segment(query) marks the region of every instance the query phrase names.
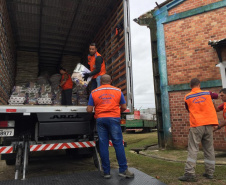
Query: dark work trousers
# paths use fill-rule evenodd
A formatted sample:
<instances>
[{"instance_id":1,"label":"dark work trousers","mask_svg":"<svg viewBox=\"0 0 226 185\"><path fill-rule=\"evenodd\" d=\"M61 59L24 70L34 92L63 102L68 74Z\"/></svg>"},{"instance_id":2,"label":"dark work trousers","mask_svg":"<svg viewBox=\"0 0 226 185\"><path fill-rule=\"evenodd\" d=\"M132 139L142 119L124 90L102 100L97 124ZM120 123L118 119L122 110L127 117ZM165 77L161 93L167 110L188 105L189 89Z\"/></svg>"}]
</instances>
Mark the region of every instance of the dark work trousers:
<instances>
[{"instance_id":1,"label":"dark work trousers","mask_svg":"<svg viewBox=\"0 0 226 185\"><path fill-rule=\"evenodd\" d=\"M61 104L64 105L72 105L72 89L65 89L67 90L62 90L62 99Z\"/></svg>"}]
</instances>

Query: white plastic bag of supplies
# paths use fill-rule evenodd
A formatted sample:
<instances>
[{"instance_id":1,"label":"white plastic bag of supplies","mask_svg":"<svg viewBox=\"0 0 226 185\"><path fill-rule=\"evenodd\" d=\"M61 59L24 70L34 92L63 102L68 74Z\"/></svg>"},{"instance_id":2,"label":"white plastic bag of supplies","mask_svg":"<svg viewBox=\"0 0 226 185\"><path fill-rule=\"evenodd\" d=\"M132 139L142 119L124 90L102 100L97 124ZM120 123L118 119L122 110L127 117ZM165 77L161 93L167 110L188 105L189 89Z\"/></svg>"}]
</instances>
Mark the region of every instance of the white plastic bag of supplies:
<instances>
[{"instance_id":1,"label":"white plastic bag of supplies","mask_svg":"<svg viewBox=\"0 0 226 185\"><path fill-rule=\"evenodd\" d=\"M73 82L78 85L81 85L88 86L89 82L91 81L92 77L89 77L86 82L84 79L84 74L86 73L90 73L90 70L85 67L85 66L80 63L79 62L73 72L72 77L71 77Z\"/></svg>"}]
</instances>

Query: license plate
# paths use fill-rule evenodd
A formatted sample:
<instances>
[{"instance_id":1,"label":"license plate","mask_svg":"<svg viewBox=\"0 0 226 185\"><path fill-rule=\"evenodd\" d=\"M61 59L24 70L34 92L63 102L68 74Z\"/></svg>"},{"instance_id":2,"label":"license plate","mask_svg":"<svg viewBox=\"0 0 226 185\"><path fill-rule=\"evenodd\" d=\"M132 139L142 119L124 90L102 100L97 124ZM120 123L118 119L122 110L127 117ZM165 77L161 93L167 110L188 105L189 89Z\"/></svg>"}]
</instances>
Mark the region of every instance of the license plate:
<instances>
[{"instance_id":1,"label":"license plate","mask_svg":"<svg viewBox=\"0 0 226 185\"><path fill-rule=\"evenodd\" d=\"M14 129L0 129L0 137L7 137L14 136Z\"/></svg>"}]
</instances>

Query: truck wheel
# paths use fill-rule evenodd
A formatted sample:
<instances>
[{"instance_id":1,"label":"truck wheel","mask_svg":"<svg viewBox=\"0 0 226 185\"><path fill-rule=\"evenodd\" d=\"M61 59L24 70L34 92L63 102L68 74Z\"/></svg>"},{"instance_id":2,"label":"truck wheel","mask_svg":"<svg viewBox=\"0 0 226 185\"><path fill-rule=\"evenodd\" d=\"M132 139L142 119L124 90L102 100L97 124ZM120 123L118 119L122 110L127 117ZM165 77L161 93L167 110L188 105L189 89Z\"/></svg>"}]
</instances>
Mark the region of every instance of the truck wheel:
<instances>
[{"instance_id":1,"label":"truck wheel","mask_svg":"<svg viewBox=\"0 0 226 185\"><path fill-rule=\"evenodd\" d=\"M7 165L15 165L16 159L7 159L5 160Z\"/></svg>"},{"instance_id":2,"label":"truck wheel","mask_svg":"<svg viewBox=\"0 0 226 185\"><path fill-rule=\"evenodd\" d=\"M143 130L144 133L148 133L152 130L148 127L144 127Z\"/></svg>"},{"instance_id":3,"label":"truck wheel","mask_svg":"<svg viewBox=\"0 0 226 185\"><path fill-rule=\"evenodd\" d=\"M123 132L127 131L126 130L126 127L125 126L121 126L122 133Z\"/></svg>"}]
</instances>

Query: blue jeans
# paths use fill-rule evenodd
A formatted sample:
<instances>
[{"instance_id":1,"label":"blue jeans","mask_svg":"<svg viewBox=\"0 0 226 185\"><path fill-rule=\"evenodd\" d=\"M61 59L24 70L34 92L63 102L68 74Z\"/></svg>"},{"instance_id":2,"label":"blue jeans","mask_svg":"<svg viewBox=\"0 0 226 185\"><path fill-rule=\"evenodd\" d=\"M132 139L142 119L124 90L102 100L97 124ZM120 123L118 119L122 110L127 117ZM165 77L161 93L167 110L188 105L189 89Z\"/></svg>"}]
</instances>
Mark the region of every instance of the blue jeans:
<instances>
[{"instance_id":1,"label":"blue jeans","mask_svg":"<svg viewBox=\"0 0 226 185\"><path fill-rule=\"evenodd\" d=\"M124 172L127 168L127 162L125 154L125 150L124 150L122 133L120 123L120 118L106 117L104 118L98 118L97 121L97 128L99 139L99 145L100 155L104 172L104 173L108 174L110 173L110 169L109 150L108 151L109 143L109 135L112 142L115 149L117 159L119 167L119 173L120 173Z\"/></svg>"},{"instance_id":2,"label":"blue jeans","mask_svg":"<svg viewBox=\"0 0 226 185\"><path fill-rule=\"evenodd\" d=\"M95 89L101 85L100 81L101 77L101 76L96 77L98 78L93 78L91 81L91 91Z\"/></svg>"}]
</instances>

